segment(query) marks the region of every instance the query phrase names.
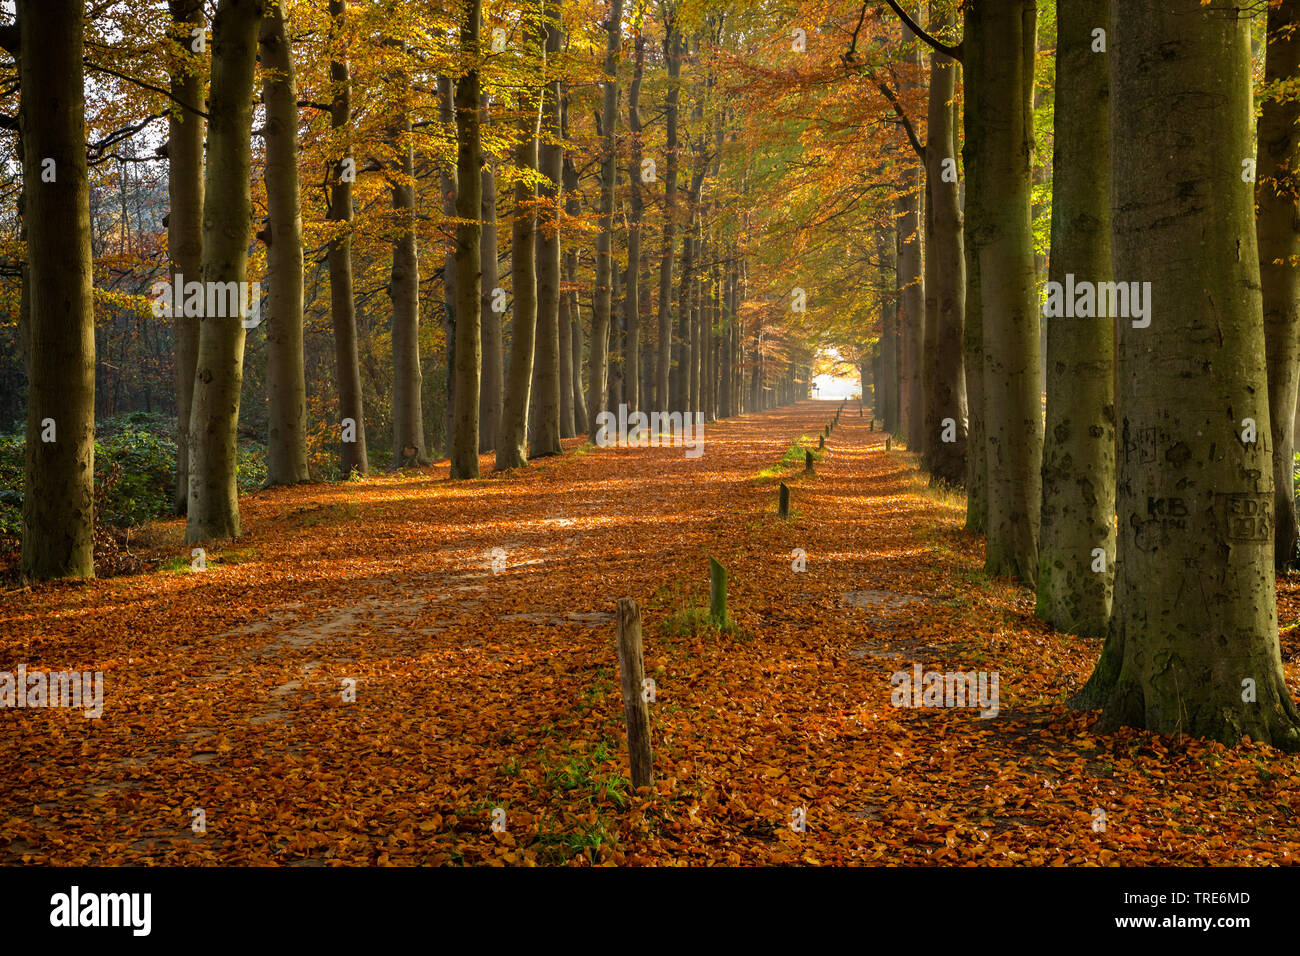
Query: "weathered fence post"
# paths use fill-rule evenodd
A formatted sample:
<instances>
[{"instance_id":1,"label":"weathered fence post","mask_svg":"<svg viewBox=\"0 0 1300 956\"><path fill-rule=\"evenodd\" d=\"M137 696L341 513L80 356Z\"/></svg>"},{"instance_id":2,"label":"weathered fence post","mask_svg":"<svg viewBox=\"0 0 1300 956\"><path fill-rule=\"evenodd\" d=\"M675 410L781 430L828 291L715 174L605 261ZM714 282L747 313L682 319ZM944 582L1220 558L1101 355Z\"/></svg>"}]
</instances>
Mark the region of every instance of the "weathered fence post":
<instances>
[{"instance_id":1,"label":"weathered fence post","mask_svg":"<svg viewBox=\"0 0 1300 956\"><path fill-rule=\"evenodd\" d=\"M785 483L781 481L779 489L779 518L786 519L789 515L789 489Z\"/></svg>"},{"instance_id":2,"label":"weathered fence post","mask_svg":"<svg viewBox=\"0 0 1300 956\"><path fill-rule=\"evenodd\" d=\"M727 625L727 570L714 558L710 556L710 616L713 622L720 630Z\"/></svg>"},{"instance_id":3,"label":"weathered fence post","mask_svg":"<svg viewBox=\"0 0 1300 956\"><path fill-rule=\"evenodd\" d=\"M814 460L812 450L805 450L805 473L813 473Z\"/></svg>"},{"instance_id":4,"label":"weathered fence post","mask_svg":"<svg viewBox=\"0 0 1300 956\"><path fill-rule=\"evenodd\" d=\"M819 436L819 449L824 449L825 445L825 440L824 436Z\"/></svg>"},{"instance_id":5,"label":"weathered fence post","mask_svg":"<svg viewBox=\"0 0 1300 956\"><path fill-rule=\"evenodd\" d=\"M617 620L617 640L622 693L624 703L632 784L634 788L653 785L653 760L650 738L648 704L643 693L644 671L640 612L636 601L630 598L623 598L618 601Z\"/></svg>"}]
</instances>

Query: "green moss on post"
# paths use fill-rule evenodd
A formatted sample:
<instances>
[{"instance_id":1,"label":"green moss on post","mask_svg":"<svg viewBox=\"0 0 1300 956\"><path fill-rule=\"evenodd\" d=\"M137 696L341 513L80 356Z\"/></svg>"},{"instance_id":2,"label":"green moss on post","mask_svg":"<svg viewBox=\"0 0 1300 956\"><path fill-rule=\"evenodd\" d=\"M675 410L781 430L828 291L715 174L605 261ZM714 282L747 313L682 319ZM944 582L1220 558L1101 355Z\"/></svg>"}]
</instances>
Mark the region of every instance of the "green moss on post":
<instances>
[{"instance_id":1,"label":"green moss on post","mask_svg":"<svg viewBox=\"0 0 1300 956\"><path fill-rule=\"evenodd\" d=\"M726 569L714 558L710 556L710 616L714 624L720 629L724 628L728 623L727 600L727 587L728 575Z\"/></svg>"}]
</instances>

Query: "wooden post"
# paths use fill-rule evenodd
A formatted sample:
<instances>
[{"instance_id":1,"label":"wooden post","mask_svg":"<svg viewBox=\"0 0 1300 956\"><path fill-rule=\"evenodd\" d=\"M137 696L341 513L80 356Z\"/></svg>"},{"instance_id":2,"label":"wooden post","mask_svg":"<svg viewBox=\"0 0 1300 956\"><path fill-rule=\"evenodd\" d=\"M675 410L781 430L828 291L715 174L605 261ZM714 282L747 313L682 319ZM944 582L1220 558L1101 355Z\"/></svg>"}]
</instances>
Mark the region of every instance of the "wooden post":
<instances>
[{"instance_id":1,"label":"wooden post","mask_svg":"<svg viewBox=\"0 0 1300 956\"><path fill-rule=\"evenodd\" d=\"M635 790L653 784L653 758L650 740L648 704L643 694L644 672L640 611L636 601L630 598L623 598L618 601L617 620L617 640L622 693L624 703L632 783Z\"/></svg>"},{"instance_id":2,"label":"wooden post","mask_svg":"<svg viewBox=\"0 0 1300 956\"><path fill-rule=\"evenodd\" d=\"M825 445L825 438L819 435L819 449L823 449Z\"/></svg>"},{"instance_id":3,"label":"wooden post","mask_svg":"<svg viewBox=\"0 0 1300 956\"><path fill-rule=\"evenodd\" d=\"M869 431L875 432L874 431L875 419L874 416L870 423Z\"/></svg>"},{"instance_id":4,"label":"wooden post","mask_svg":"<svg viewBox=\"0 0 1300 956\"><path fill-rule=\"evenodd\" d=\"M812 450L805 450L805 473L813 473L814 460Z\"/></svg>"},{"instance_id":5,"label":"wooden post","mask_svg":"<svg viewBox=\"0 0 1300 956\"><path fill-rule=\"evenodd\" d=\"M885 448L887 452L891 450L891 438L887 436Z\"/></svg>"},{"instance_id":6,"label":"wooden post","mask_svg":"<svg viewBox=\"0 0 1300 956\"><path fill-rule=\"evenodd\" d=\"M710 616L713 622L720 630L727 625L727 570L714 558L710 556Z\"/></svg>"},{"instance_id":7,"label":"wooden post","mask_svg":"<svg viewBox=\"0 0 1300 956\"><path fill-rule=\"evenodd\" d=\"M785 483L781 482L779 488L779 517L783 519L787 519L789 515L789 489Z\"/></svg>"}]
</instances>

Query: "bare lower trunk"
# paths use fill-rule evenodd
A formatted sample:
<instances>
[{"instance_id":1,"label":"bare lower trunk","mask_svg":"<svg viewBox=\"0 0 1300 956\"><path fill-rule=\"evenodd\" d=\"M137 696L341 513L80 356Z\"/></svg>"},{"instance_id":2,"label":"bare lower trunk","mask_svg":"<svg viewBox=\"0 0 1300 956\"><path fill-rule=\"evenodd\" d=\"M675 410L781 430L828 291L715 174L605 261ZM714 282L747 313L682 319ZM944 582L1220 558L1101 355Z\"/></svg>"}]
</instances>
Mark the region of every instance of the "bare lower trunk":
<instances>
[{"instance_id":1,"label":"bare lower trunk","mask_svg":"<svg viewBox=\"0 0 1300 956\"><path fill-rule=\"evenodd\" d=\"M484 163L482 175L481 291L480 318L482 352L479 419L479 449L480 453L494 450L497 432L499 428L504 398L504 362L502 313L493 308L499 299L495 292L499 285L498 264L497 200L496 178L491 164Z\"/></svg>"},{"instance_id":2,"label":"bare lower trunk","mask_svg":"<svg viewBox=\"0 0 1300 956\"><path fill-rule=\"evenodd\" d=\"M171 77L171 93L176 102L169 113L169 137L167 145L169 202L168 221L168 247L171 276L182 275L187 281L200 279L202 263L203 164L204 118L195 111L203 106L203 60L191 51L191 30L203 28L204 18L201 0L170 0L170 11L177 30L177 45L186 62ZM183 309L173 309L175 354L174 371L177 414L177 467L173 506L177 515L184 515L188 504L189 426L198 344L198 317L185 315Z\"/></svg>"},{"instance_id":3,"label":"bare lower trunk","mask_svg":"<svg viewBox=\"0 0 1300 956\"><path fill-rule=\"evenodd\" d=\"M221 196L221 203L211 202L205 211L203 241L203 278L209 290L232 283L241 291L245 288L252 209L250 192L252 95L258 30L264 6L256 0L221 0L213 24L207 167L204 193L209 198ZM240 536L237 482L237 431L245 337L246 297L240 293L232 316L228 297L223 310L206 310L200 321L200 334L190 433L191 464L186 539L189 543Z\"/></svg>"},{"instance_id":4,"label":"bare lower trunk","mask_svg":"<svg viewBox=\"0 0 1300 956\"><path fill-rule=\"evenodd\" d=\"M1293 422L1296 416L1297 374L1300 363L1300 98L1285 87L1300 73L1300 0L1285 0L1269 7L1265 82L1276 86L1264 102L1258 124L1257 223L1268 369L1274 481L1275 561L1278 571L1297 566L1297 521L1295 503Z\"/></svg>"},{"instance_id":5,"label":"bare lower trunk","mask_svg":"<svg viewBox=\"0 0 1300 956\"><path fill-rule=\"evenodd\" d=\"M983 145L976 173L982 178L981 229L984 240L979 250L984 352L984 388L988 486L987 572L1010 575L1031 586L1036 581L1038 565L1037 547L1041 505L1042 393L1038 332L1039 324L1030 211L1032 172L1030 165L1033 136L1030 105L1036 35L1034 0L1012 0L982 9L982 33L973 50L988 112L983 118Z\"/></svg>"},{"instance_id":6,"label":"bare lower trunk","mask_svg":"<svg viewBox=\"0 0 1300 956\"><path fill-rule=\"evenodd\" d=\"M561 454L560 433L560 340L559 329L561 262L560 213L563 146L560 140L561 123L560 84L556 78L545 88L542 109L545 134L539 157L539 167L544 179L540 188L539 220L535 243L537 262L537 323L534 370L535 382L530 409L530 459ZM546 48L548 61L559 54L562 38L560 24L561 8L559 0L551 0L547 7Z\"/></svg>"},{"instance_id":7,"label":"bare lower trunk","mask_svg":"<svg viewBox=\"0 0 1300 956\"><path fill-rule=\"evenodd\" d=\"M94 337L91 238L87 171L82 29L83 13L81 0L19 0L21 98L19 116L26 197L28 317L26 334L29 383L25 460L21 572L24 579L93 577L95 341ZM43 175L52 160L55 179L47 182Z\"/></svg>"},{"instance_id":8,"label":"bare lower trunk","mask_svg":"<svg viewBox=\"0 0 1300 956\"><path fill-rule=\"evenodd\" d=\"M479 407L481 356L480 322L474 320L481 304L481 247L482 155L480 131L482 100L479 71L476 58L456 81L455 102L457 129L457 172L455 260L455 316L454 394L457 396L449 445L449 476L453 479L479 478ZM461 6L460 47L476 57L480 47L482 0L463 0Z\"/></svg>"},{"instance_id":9,"label":"bare lower trunk","mask_svg":"<svg viewBox=\"0 0 1300 956\"><path fill-rule=\"evenodd\" d=\"M1047 415L1042 471L1043 490L1036 614L1062 631L1100 637L1107 633L1113 592L1115 467L1114 322L1113 317L1048 318ZM1063 81L1056 92L1050 281L1064 283L1068 274L1093 283L1111 280L1108 84L1106 59L1092 51L1091 26L1106 22L1109 0L1073 0L1058 7L1057 70Z\"/></svg>"},{"instance_id":10,"label":"bare lower trunk","mask_svg":"<svg viewBox=\"0 0 1300 956\"><path fill-rule=\"evenodd\" d=\"M1118 327L1120 460L1117 503L1119 533L1114 625L1098 666L1080 700L1103 704L1102 732L1126 725L1168 734L1190 734L1233 744L1246 737L1290 751L1300 750L1300 719L1281 667L1274 586L1270 429L1253 189L1241 180L1241 158L1250 154L1253 139L1249 20L1229 4L1234 16L1192 0L1170 0L1157 6L1112 4L1110 12L1114 261L1136 280L1149 283L1149 324L1124 316ZM1255 442L1242 435L1245 417L1258 425ZM1196 143L1196 164L1187 165L1186 143Z\"/></svg>"},{"instance_id":11,"label":"bare lower trunk","mask_svg":"<svg viewBox=\"0 0 1300 956\"><path fill-rule=\"evenodd\" d=\"M351 245L352 211L352 185L355 169L349 140L344 152L331 167L327 221L341 223L339 235L329 241L327 256L330 281L331 306L340 420L340 469L343 477L368 474L368 460L357 332ZM351 129L350 86L348 64L341 54L330 64L330 76L334 92L331 104L331 129L335 131ZM330 0L332 31L331 43L337 51L346 49L348 44L346 29L346 0Z\"/></svg>"},{"instance_id":12,"label":"bare lower trunk","mask_svg":"<svg viewBox=\"0 0 1300 956\"><path fill-rule=\"evenodd\" d=\"M298 113L294 66L280 4L270 6L261 25L259 44L263 74L263 99L267 116L264 130L268 225L266 235L269 288L266 309L268 409L267 484L282 485L309 481L306 442L306 396L303 333L303 259L298 167Z\"/></svg>"}]
</instances>

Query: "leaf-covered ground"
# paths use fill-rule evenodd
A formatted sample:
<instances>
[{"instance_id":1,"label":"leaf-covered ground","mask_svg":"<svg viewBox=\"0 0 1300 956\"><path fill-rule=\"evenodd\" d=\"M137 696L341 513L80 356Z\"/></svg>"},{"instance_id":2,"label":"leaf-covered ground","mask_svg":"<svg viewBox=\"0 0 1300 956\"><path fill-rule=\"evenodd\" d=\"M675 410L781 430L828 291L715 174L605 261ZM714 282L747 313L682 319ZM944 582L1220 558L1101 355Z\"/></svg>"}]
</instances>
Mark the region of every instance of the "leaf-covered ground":
<instances>
[{"instance_id":1,"label":"leaf-covered ground","mask_svg":"<svg viewBox=\"0 0 1300 956\"><path fill-rule=\"evenodd\" d=\"M1100 645L1053 632L1032 617L1032 594L984 577L979 540L962 531L961 499L925 490L907 453L891 452L850 403L811 476L786 453L797 440L813 448L836 403L812 402L708 425L704 457L688 459L681 448L578 450L508 475L450 484L444 465L349 484L272 490L242 499L246 537L209 552L206 572L192 572L178 521L152 529L153 556L173 559L151 574L9 592L0 597L0 669L100 670L105 674L105 714L95 721L67 709L0 710L0 862L71 864L841 864L845 863L1290 864L1300 858L1300 760L1252 743L1233 748L1136 732L1094 736L1095 714L1070 712L1061 702L1086 679ZM616 600L627 595L642 604L657 778L653 793L629 793L613 623ZM917 663L927 670L999 672L1000 713L988 720L972 709L894 708L889 675ZM733 628L719 634L707 625L709 555L728 567ZM1300 645L1286 629L1282 649L1292 693L1300 691ZM1280 581L1283 626L1300 617L1298 588ZM777 518L777 475L792 487L791 520ZM206 834L192 831L194 809L204 810ZM505 810L503 833L492 830L495 809Z\"/></svg>"}]
</instances>

